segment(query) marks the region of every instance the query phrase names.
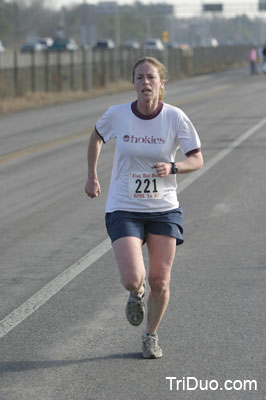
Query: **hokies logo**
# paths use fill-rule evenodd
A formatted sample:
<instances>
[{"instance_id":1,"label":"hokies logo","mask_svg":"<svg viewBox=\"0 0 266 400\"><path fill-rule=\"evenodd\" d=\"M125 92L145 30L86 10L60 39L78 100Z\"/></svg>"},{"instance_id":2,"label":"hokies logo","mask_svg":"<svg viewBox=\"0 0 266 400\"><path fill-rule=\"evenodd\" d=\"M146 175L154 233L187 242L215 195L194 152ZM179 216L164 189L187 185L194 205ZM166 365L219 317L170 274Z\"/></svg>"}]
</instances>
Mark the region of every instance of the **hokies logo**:
<instances>
[{"instance_id":1,"label":"hokies logo","mask_svg":"<svg viewBox=\"0 0 266 400\"><path fill-rule=\"evenodd\" d=\"M129 142L130 140L130 136L128 135L124 135L123 139L125 143L126 142Z\"/></svg>"},{"instance_id":2,"label":"hokies logo","mask_svg":"<svg viewBox=\"0 0 266 400\"><path fill-rule=\"evenodd\" d=\"M123 141L127 143L131 143L148 144L163 144L165 143L165 139L152 136L138 137L133 136L135 135L124 135L123 137Z\"/></svg>"}]
</instances>

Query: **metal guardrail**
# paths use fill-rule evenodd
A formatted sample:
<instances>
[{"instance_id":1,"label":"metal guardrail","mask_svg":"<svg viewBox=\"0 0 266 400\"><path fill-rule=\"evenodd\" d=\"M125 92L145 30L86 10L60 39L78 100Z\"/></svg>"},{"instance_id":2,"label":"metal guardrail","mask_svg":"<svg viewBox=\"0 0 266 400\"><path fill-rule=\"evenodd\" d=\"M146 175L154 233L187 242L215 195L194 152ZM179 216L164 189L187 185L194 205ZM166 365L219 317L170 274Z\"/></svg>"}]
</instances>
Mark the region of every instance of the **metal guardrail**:
<instances>
[{"instance_id":1,"label":"metal guardrail","mask_svg":"<svg viewBox=\"0 0 266 400\"><path fill-rule=\"evenodd\" d=\"M246 62L249 48L245 46L218 46L220 47L181 49L166 49L162 51L157 50L131 49L93 50L89 49L72 52L48 52L22 53L15 51L7 51L0 54L0 98L17 97L22 97L29 92L61 92L67 90L74 91L78 90L87 91L96 88L107 86L109 82L126 81L131 81L132 66L141 56L148 55L156 57L167 66L171 80L179 78L212 72L228 68Z\"/></svg>"}]
</instances>

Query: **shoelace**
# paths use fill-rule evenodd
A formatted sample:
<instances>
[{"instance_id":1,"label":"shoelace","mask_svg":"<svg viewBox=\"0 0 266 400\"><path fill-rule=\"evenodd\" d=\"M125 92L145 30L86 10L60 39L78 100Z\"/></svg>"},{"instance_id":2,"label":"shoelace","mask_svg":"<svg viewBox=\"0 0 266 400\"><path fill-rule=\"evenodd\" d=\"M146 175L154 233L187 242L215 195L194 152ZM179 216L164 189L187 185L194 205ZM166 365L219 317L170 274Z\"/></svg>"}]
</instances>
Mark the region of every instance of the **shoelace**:
<instances>
[{"instance_id":1,"label":"shoelace","mask_svg":"<svg viewBox=\"0 0 266 400\"><path fill-rule=\"evenodd\" d=\"M137 301L137 302L141 303L145 295L145 284L144 286L144 291L141 296L136 295L135 293L131 291L130 294L129 302L133 301Z\"/></svg>"},{"instance_id":2,"label":"shoelace","mask_svg":"<svg viewBox=\"0 0 266 400\"><path fill-rule=\"evenodd\" d=\"M149 345L151 349L155 349L157 345L158 341L157 337L155 336L150 335L146 335L145 337L144 335L143 341L145 346Z\"/></svg>"},{"instance_id":3,"label":"shoelace","mask_svg":"<svg viewBox=\"0 0 266 400\"><path fill-rule=\"evenodd\" d=\"M130 297L128 301L130 302L134 302L141 303L142 301L142 297L138 296L131 292Z\"/></svg>"}]
</instances>

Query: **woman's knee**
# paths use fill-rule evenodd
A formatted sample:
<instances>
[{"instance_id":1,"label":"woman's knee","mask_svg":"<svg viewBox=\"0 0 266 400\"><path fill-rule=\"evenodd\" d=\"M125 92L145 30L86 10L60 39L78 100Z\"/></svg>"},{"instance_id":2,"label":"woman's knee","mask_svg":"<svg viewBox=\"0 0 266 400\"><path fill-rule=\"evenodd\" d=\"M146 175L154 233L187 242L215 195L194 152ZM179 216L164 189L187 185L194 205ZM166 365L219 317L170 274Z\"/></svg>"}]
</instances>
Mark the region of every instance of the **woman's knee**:
<instances>
[{"instance_id":1,"label":"woman's knee","mask_svg":"<svg viewBox=\"0 0 266 400\"><path fill-rule=\"evenodd\" d=\"M160 295L168 294L169 293L169 289L170 279L166 277L158 275L150 275L148 279L151 290L155 293L155 292Z\"/></svg>"},{"instance_id":2,"label":"woman's knee","mask_svg":"<svg viewBox=\"0 0 266 400\"><path fill-rule=\"evenodd\" d=\"M122 276L121 278L121 282L125 289L129 291L138 291L142 286L145 278L146 277L141 274L129 274L125 276Z\"/></svg>"},{"instance_id":3,"label":"woman's knee","mask_svg":"<svg viewBox=\"0 0 266 400\"><path fill-rule=\"evenodd\" d=\"M125 288L129 291L136 291L141 288L142 285L145 278L145 267L143 259L142 250L142 242L139 238L133 237L125 237L120 239L119 239L113 243L113 246L119 269L120 272L121 282Z\"/></svg>"}]
</instances>

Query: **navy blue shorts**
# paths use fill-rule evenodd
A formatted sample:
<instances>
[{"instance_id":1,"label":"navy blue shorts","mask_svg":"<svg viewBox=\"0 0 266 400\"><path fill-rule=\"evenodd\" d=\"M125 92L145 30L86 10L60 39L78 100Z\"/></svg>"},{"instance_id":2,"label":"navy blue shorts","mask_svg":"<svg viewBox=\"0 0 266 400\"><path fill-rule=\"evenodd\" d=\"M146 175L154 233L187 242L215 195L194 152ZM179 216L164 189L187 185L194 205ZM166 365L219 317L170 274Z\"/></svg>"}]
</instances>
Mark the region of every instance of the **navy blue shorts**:
<instances>
[{"instance_id":1,"label":"navy blue shorts","mask_svg":"<svg viewBox=\"0 0 266 400\"><path fill-rule=\"evenodd\" d=\"M105 221L108 234L113 242L118 239L123 237L132 236L140 238L145 244L147 233L170 236L176 238L176 244L179 245L183 243L183 209L180 207L173 210L161 212L149 212L147 213L139 212L117 211L106 213Z\"/></svg>"}]
</instances>

